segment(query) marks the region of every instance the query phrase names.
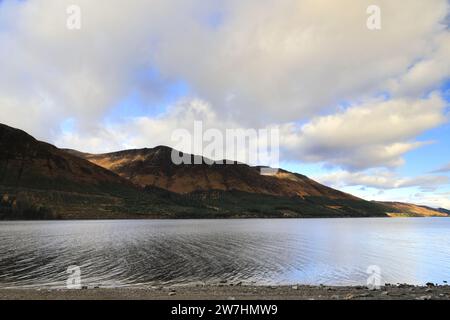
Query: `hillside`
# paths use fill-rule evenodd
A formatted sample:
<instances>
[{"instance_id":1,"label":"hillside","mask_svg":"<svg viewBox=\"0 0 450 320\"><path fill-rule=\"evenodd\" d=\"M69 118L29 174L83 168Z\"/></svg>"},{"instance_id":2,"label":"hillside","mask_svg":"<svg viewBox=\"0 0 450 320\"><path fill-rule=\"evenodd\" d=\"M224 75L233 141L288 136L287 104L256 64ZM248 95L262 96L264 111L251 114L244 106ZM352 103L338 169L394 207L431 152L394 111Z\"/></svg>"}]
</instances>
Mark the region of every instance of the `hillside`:
<instances>
[{"instance_id":1,"label":"hillside","mask_svg":"<svg viewBox=\"0 0 450 320\"><path fill-rule=\"evenodd\" d=\"M382 217L399 215L424 216L447 214L443 208L439 211L414 205L370 202L322 185L303 175L281 170L274 176L260 175L259 168L241 164L211 164L175 165L171 160L172 149L163 146L150 149L128 150L105 154L90 154L72 150L59 149L52 145L37 140L25 132L0 124L0 219L79 219L146 218L245 218L318 217Z\"/></svg>"},{"instance_id":2,"label":"hillside","mask_svg":"<svg viewBox=\"0 0 450 320\"><path fill-rule=\"evenodd\" d=\"M140 153L134 150L134 161L126 161L130 155L126 150L117 156L124 164L119 171L100 162L105 168L85 159L93 156L73 151L67 152L47 143L39 141L23 131L0 124L0 219L77 219L144 218L216 218L239 217L330 217L353 216L385 216L381 207L320 185L305 177L282 172L278 178L260 176L258 170L245 165L213 166L174 166L170 160L170 149L165 147L156 148L149 162L139 161ZM144 184L145 179L154 179L154 183ZM214 179L215 175L224 181Z\"/></svg>"},{"instance_id":3,"label":"hillside","mask_svg":"<svg viewBox=\"0 0 450 320\"><path fill-rule=\"evenodd\" d=\"M295 196L302 197L314 196L319 197L326 197L334 199L356 199L355 197L322 185L302 175L281 170L274 176L266 176L260 174L259 168L237 163L229 164L186 164L176 165L171 161L172 148L160 146L152 149L144 149L128 150L112 153L95 155L77 152L72 150L68 152L81 156L95 164L108 169L142 187L155 187L181 194L187 194L193 192L216 190L221 191L239 191L252 193L291 197ZM193 159L193 155L188 156Z\"/></svg>"},{"instance_id":4,"label":"hillside","mask_svg":"<svg viewBox=\"0 0 450 320\"><path fill-rule=\"evenodd\" d=\"M0 124L0 218L12 219L89 218L104 218L135 217L141 214L161 214L158 205L150 206L146 204L161 203L167 207L167 200L157 201L154 196L148 193L112 172L81 158L62 151L54 146L37 140L23 131ZM133 208L132 212L128 211Z\"/></svg>"},{"instance_id":5,"label":"hillside","mask_svg":"<svg viewBox=\"0 0 450 320\"><path fill-rule=\"evenodd\" d=\"M386 214L393 216L448 216L448 211L444 209L436 209L403 203L373 202L369 203L363 200L320 184L303 175L290 172L280 169L276 175L270 176L260 175L259 168L241 164L225 164L175 165L171 160L172 149L164 146L153 148L135 149L103 154L90 154L72 150L66 150L75 155L83 157L91 162L110 170L142 187L160 189L198 199L203 203L207 203L211 207L228 207L235 208L239 204L241 210L249 210L253 212L264 210L266 203L270 203L269 210L281 211L284 216L297 216L300 211L302 216L382 216ZM196 156L188 155L193 164Z\"/></svg>"},{"instance_id":6,"label":"hillside","mask_svg":"<svg viewBox=\"0 0 450 320\"><path fill-rule=\"evenodd\" d=\"M233 214L238 213L245 216L317 217L324 216L328 217L359 216L385 216L386 208L382 205L369 202L320 184L302 175L281 170L275 175L271 176L261 175L258 168L236 163L232 164L186 164L176 165L171 161L172 148L160 146L155 148L136 149L104 154L87 154L72 150L65 150L75 155L82 156L93 163L112 171L136 184L149 190L159 190L175 194L180 198L195 200L218 212L225 210ZM188 155L193 162L194 155Z\"/></svg>"},{"instance_id":7,"label":"hillside","mask_svg":"<svg viewBox=\"0 0 450 320\"><path fill-rule=\"evenodd\" d=\"M435 209L430 207L417 205L408 203L394 202L378 202L392 208L392 211L388 212L388 216L399 217L403 216L412 217L445 217L449 216L450 211L443 209Z\"/></svg>"}]
</instances>

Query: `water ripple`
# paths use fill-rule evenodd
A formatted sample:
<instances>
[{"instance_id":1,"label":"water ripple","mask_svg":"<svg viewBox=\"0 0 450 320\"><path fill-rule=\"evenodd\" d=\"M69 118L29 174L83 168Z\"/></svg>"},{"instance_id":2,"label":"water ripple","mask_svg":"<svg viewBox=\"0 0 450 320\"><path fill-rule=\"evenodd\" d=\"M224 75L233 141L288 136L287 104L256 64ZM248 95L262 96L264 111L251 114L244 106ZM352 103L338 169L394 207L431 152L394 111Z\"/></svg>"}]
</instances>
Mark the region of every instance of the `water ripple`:
<instances>
[{"instance_id":1,"label":"water ripple","mask_svg":"<svg viewBox=\"0 0 450 320\"><path fill-rule=\"evenodd\" d=\"M289 284L293 283L343 285L366 284L368 266L375 265L381 267L383 282L423 284L429 281L440 283L450 278L450 219L427 219L324 219L210 220L78 221L38 222L0 222L0 287L64 288L68 275L67 268L72 265L80 266L82 285L109 287L135 286L184 285L202 283L217 283L223 280L233 283L241 282L255 284Z\"/></svg>"}]
</instances>

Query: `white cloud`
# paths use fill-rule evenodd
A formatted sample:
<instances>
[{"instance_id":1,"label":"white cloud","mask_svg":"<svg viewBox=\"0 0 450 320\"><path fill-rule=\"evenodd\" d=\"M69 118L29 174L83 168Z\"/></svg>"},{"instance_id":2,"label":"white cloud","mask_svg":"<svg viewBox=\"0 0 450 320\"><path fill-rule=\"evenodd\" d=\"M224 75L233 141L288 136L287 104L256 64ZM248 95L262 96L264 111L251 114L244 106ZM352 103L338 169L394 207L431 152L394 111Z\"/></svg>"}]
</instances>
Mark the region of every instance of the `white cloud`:
<instances>
[{"instance_id":1,"label":"white cloud","mask_svg":"<svg viewBox=\"0 0 450 320\"><path fill-rule=\"evenodd\" d=\"M285 146L299 160L315 162L323 162L329 165L336 165L351 169L362 169L374 167L395 167L403 164L402 156L407 152L428 142L414 141L416 136L427 130L443 124L448 120L445 113L446 102L439 95L434 94L426 99L396 99L384 101L374 101L351 107L333 115L317 117L299 128L292 124L284 126Z\"/></svg>"},{"instance_id":2,"label":"white cloud","mask_svg":"<svg viewBox=\"0 0 450 320\"><path fill-rule=\"evenodd\" d=\"M450 210L450 195L448 194L439 194L431 195L433 194L429 194L425 195L418 195L414 201L418 204L424 205L437 208L443 208L449 210Z\"/></svg>"},{"instance_id":3,"label":"white cloud","mask_svg":"<svg viewBox=\"0 0 450 320\"><path fill-rule=\"evenodd\" d=\"M394 167L403 164L402 156L407 152L428 142L414 141L415 136L446 121L443 111L445 105L440 97L434 95L424 100L402 100L373 102L350 108L335 115L316 118L299 129L291 123L280 125L281 160L321 162L329 166L339 166L356 170L374 167ZM175 141L170 140L174 130L184 128L193 134L194 121L202 121L205 130L209 128L219 129L224 136L227 129L240 128L247 129L233 119L220 116L209 103L198 99L185 99L171 106L165 113L155 117L138 117L126 119L123 123L98 126L81 134L70 132L61 135L56 141L56 145L94 152L103 152L125 148L149 147L159 145L175 146ZM183 149L183 151L192 153L193 150ZM259 129L272 127L268 125Z\"/></svg>"},{"instance_id":4,"label":"white cloud","mask_svg":"<svg viewBox=\"0 0 450 320\"><path fill-rule=\"evenodd\" d=\"M145 81L136 77L136 73L150 66L152 41L160 28L169 27L168 16L183 25L192 2L158 1L131 1L125 4L121 1L59 0L36 0L23 2L11 1L3 2L0 14L0 98L3 102L0 106L1 121L28 130L44 139L53 140L63 118L74 118L80 126L80 131L90 130L101 119L124 97L138 85L147 88ZM66 29L66 9L71 3L81 6L82 28L78 32ZM31 121L27 118L27 114L33 117Z\"/></svg>"},{"instance_id":5,"label":"white cloud","mask_svg":"<svg viewBox=\"0 0 450 320\"><path fill-rule=\"evenodd\" d=\"M403 76L398 79L394 79L388 82L388 90L396 96L412 96L417 97L428 91L433 89L436 84L447 79L450 74L450 34L447 32L436 37L434 41L430 46L430 54L413 65Z\"/></svg>"},{"instance_id":6,"label":"white cloud","mask_svg":"<svg viewBox=\"0 0 450 320\"><path fill-rule=\"evenodd\" d=\"M157 60L164 70L179 73L184 77L190 79L204 99L223 112L240 115L242 120L257 122L262 119L280 121L288 121L315 114L322 109L337 102L370 95L384 88L387 80L399 77L419 59L431 54L429 47L444 28L438 24L445 16L447 9L447 1L434 1L430 2L414 1L407 5L391 1L379 1L383 17L383 28L377 33L366 29L366 9L370 1L289 1L250 1L231 2L227 12L229 16L227 23L212 34L201 34L200 43L190 38L180 43L169 38L164 43L161 54ZM202 42L212 36L220 41ZM227 102L230 96L234 97L231 102Z\"/></svg>"},{"instance_id":7,"label":"white cloud","mask_svg":"<svg viewBox=\"0 0 450 320\"><path fill-rule=\"evenodd\" d=\"M200 99L208 101L219 117L227 115L243 125L263 126L269 123L302 120L340 102L369 97L386 87L391 79L402 79L409 68L419 61L437 60L433 65L449 65L445 49L430 50L431 46L444 48L446 29L441 23L448 11L447 0L410 0L407 6L397 1L378 0L382 13L382 30L374 32L366 28L368 0L346 0L333 2L322 0L237 1L164 0L104 1L78 0L35 0L31 1L3 1L0 16L0 72L1 121L28 130L42 138L54 140L61 119L72 118L78 121L81 131L91 130L119 100L136 88L153 89L135 74L152 66L165 78L186 80ZM80 5L82 14L82 30L69 32L66 27L66 7L70 4ZM216 12L222 14L224 18L213 27L207 23ZM427 81L427 86L443 77L436 76ZM33 116L32 122L24 115Z\"/></svg>"},{"instance_id":8,"label":"white cloud","mask_svg":"<svg viewBox=\"0 0 450 320\"><path fill-rule=\"evenodd\" d=\"M71 132L67 132L61 135L56 141L57 146L67 147L89 152L104 152L127 148L139 148L152 147L160 145L167 145L173 147L176 142L171 140L172 134L176 129L187 129L192 135L194 132L194 121L202 121L205 130L209 128L214 128L219 130L224 134L226 129L231 128L238 128L236 123L219 117L214 111L210 104L198 99L185 99L169 107L167 111L156 117L132 117L121 123L102 125L92 128L96 132L93 136L91 131L80 135L79 130L75 133ZM182 149L182 151L193 153L193 150ZM105 145L102 141L108 141Z\"/></svg>"},{"instance_id":9,"label":"white cloud","mask_svg":"<svg viewBox=\"0 0 450 320\"><path fill-rule=\"evenodd\" d=\"M384 194L377 196L373 197L373 200L384 201L389 201L411 203L427 206L435 208L442 208L450 210L450 192L444 192L428 193L420 192L418 193L412 193L408 195L404 196Z\"/></svg>"},{"instance_id":10,"label":"white cloud","mask_svg":"<svg viewBox=\"0 0 450 320\"><path fill-rule=\"evenodd\" d=\"M416 187L426 191L434 190L439 187L450 183L450 178L446 176L427 175L414 177L400 177L396 174L390 171L384 170L380 170L365 172L351 172L340 170L322 176L316 177L317 180L325 184L340 188L348 186L361 186L385 190L394 189Z\"/></svg>"},{"instance_id":11,"label":"white cloud","mask_svg":"<svg viewBox=\"0 0 450 320\"><path fill-rule=\"evenodd\" d=\"M28 131L39 138L54 142L59 146L91 152L104 152L127 148L174 144L170 139L173 130L181 128L192 129L194 120L202 120L206 126L224 131L228 128L265 127L278 124L282 127L282 159L318 162L355 171L377 167L395 167L404 163L403 154L430 142L415 139L418 135L445 122L445 102L436 94L423 98L429 91L434 90L450 74L449 31L441 23L449 11L447 0L410 0L407 5L401 1L378 0L382 15L382 30L373 32L366 28L366 7L374 2L367 0L282 0L272 1L136 0L125 2L117 0L34 0L30 1L2 1L0 12L0 121ZM103 121L120 100L137 90L144 96L165 96L158 83L141 74L150 68L157 71L163 83L181 79L190 85L193 98L187 97L158 116L143 115L121 119L115 123ZM388 171L366 172L338 171L322 178L322 182L339 187L346 185L363 185L383 190L414 187L429 191L449 182L447 177L433 175L405 178ZM70 32L66 27L66 6L78 3L82 11L82 30ZM422 196L424 202L449 207L448 195ZM74 130L61 131L61 122L69 118L74 120ZM351 104L347 109L337 110L339 104ZM379 100L380 93L386 93L387 100ZM221 21L210 21L218 15Z\"/></svg>"}]
</instances>

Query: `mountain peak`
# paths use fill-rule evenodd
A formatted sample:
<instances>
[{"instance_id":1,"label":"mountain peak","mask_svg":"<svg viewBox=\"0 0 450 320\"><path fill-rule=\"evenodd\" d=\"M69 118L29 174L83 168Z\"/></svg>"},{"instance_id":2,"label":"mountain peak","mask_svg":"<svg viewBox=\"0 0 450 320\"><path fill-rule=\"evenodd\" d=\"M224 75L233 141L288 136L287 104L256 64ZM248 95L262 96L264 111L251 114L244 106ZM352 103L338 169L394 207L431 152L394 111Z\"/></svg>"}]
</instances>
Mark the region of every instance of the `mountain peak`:
<instances>
[{"instance_id":1,"label":"mountain peak","mask_svg":"<svg viewBox=\"0 0 450 320\"><path fill-rule=\"evenodd\" d=\"M159 146L154 148L135 149L103 154L84 156L87 160L114 172L123 177L142 187L155 187L181 194L185 194L193 192L207 192L215 190L226 191L234 190L253 193L288 197L323 196L342 199L355 199L355 197L324 186L302 175L293 173L283 170L272 176L264 176L260 174L260 167L254 167L244 164L226 164L226 161L209 164L201 161L195 162L194 158L199 156L184 154L192 162L176 165L172 160L172 148L165 146Z\"/></svg>"},{"instance_id":2,"label":"mountain peak","mask_svg":"<svg viewBox=\"0 0 450 320\"><path fill-rule=\"evenodd\" d=\"M428 209L396 204L369 202L323 185L303 175L280 169L275 175L260 175L260 168L240 163L224 164L217 162L210 164L204 162L178 165L172 161L172 148L165 146L126 150L101 154L92 154L69 149L60 149L47 143L39 141L23 131L0 124L0 218L49 218L48 209L63 218L110 218L153 217L203 218L220 217L348 217L383 216L390 212L421 214L435 214ZM190 159L201 160L199 156L183 154ZM440 215L449 214L441 209Z\"/></svg>"}]
</instances>

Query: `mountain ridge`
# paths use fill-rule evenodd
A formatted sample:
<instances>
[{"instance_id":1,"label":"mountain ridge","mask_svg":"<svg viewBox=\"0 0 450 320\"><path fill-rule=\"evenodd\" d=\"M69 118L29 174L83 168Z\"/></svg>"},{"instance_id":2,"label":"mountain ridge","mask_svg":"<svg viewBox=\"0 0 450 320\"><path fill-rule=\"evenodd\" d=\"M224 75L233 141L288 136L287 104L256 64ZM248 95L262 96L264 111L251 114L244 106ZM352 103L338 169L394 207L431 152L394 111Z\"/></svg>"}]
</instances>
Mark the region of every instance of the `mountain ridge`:
<instances>
[{"instance_id":1,"label":"mountain ridge","mask_svg":"<svg viewBox=\"0 0 450 320\"><path fill-rule=\"evenodd\" d=\"M144 187L149 185L144 184L145 179L141 179L133 170L145 167L145 153L159 152L162 150L169 154L174 150L166 146L158 146L154 148L147 148L124 150L100 154L83 153L76 151L72 151L83 156L90 161L115 172L120 175L137 183ZM449 211L441 208L437 209L424 206L406 203L373 201L375 203L386 206L387 214L391 216L448 216ZM342 197L358 199L352 195L321 185L305 176L297 173L293 173L279 168L278 173L274 176L280 179L285 179L298 182L300 180L309 181L309 183L318 185L325 189L331 190ZM178 193L183 193L183 190L174 190L160 181L156 181L150 178L151 186L169 190ZM130 165L129 161L133 162L133 157L137 155L141 157L136 161L140 162L141 166ZM290 189L291 193L283 194L285 196L300 196L302 195ZM159 168L153 162L148 167L157 168L153 171L160 173ZM237 164L245 167L253 169L257 171L260 167L253 167L243 164ZM197 169L204 167L211 169L210 165L203 164L197 165ZM198 190L184 190L185 193L202 191L206 190ZM166 163L170 163L168 154L166 154ZM271 194L275 196L280 195L280 189L277 193ZM261 177L258 173L260 179L271 179L269 178ZM189 155L192 157L202 157ZM226 166L226 164L221 164L221 166ZM131 167L132 171L127 171ZM249 191L245 190L237 190L240 191ZM221 163L224 161L217 161ZM148 171L143 173L149 173Z\"/></svg>"},{"instance_id":2,"label":"mountain ridge","mask_svg":"<svg viewBox=\"0 0 450 320\"><path fill-rule=\"evenodd\" d=\"M240 163L229 164L175 165L171 160L172 149L166 146L127 150L97 155L69 149L60 149L48 143L39 141L24 131L0 124L0 219L107 219L140 218L253 218L329 217L385 217L392 211L401 211L388 204L367 201L323 185L303 175L280 169L275 176L260 175L259 168ZM199 156L188 155L193 158Z\"/></svg>"},{"instance_id":3,"label":"mountain ridge","mask_svg":"<svg viewBox=\"0 0 450 320\"><path fill-rule=\"evenodd\" d=\"M428 217L435 216L446 217L450 215L450 211L443 208L432 208L428 206L423 205L419 205L408 203L398 202L394 202L378 201L378 203L384 204L396 210L396 212L389 212L388 215L395 217L403 217L401 216L413 217L417 216L424 217Z\"/></svg>"},{"instance_id":4,"label":"mountain ridge","mask_svg":"<svg viewBox=\"0 0 450 320\"><path fill-rule=\"evenodd\" d=\"M92 154L69 150L65 151L82 156L93 163L108 169L142 187L156 187L182 194L199 191L217 190L226 191L235 190L253 193L267 194L279 196L320 196L324 195L334 198L346 198L357 199L356 197L320 184L306 176L281 169L275 174L271 176L261 175L259 167L252 167L246 164L234 162L230 165L222 161L216 161L211 164L204 163L202 156L186 155L192 159L191 163L194 163L193 158L199 158L203 163L194 165L188 164L177 165L172 162L171 157L172 152L179 152L169 147L163 146L152 148L133 149L101 154ZM213 162L208 159L208 163Z\"/></svg>"}]
</instances>

